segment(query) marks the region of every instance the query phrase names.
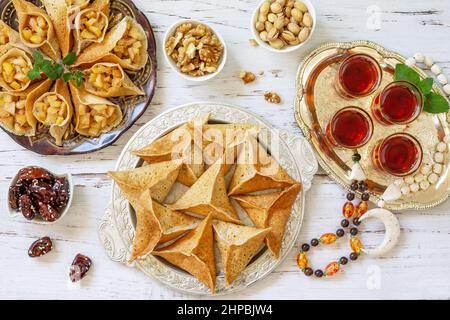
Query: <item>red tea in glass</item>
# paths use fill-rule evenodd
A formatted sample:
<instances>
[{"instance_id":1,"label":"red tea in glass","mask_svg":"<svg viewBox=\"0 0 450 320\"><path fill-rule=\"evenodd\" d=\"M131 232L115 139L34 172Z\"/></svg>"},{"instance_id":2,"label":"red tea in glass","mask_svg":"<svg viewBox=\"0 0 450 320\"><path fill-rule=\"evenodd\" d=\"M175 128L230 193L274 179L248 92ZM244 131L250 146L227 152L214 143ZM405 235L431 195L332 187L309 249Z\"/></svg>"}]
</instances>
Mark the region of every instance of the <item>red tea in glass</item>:
<instances>
[{"instance_id":1,"label":"red tea in glass","mask_svg":"<svg viewBox=\"0 0 450 320\"><path fill-rule=\"evenodd\" d=\"M381 82L382 72L380 65L374 58L364 54L353 54L344 60L341 64L335 86L338 93L342 96L348 98L355 98L367 96L371 94L377 90Z\"/></svg>"},{"instance_id":2,"label":"red tea in glass","mask_svg":"<svg viewBox=\"0 0 450 320\"><path fill-rule=\"evenodd\" d=\"M346 107L336 113L333 117L328 125L327 124L326 135L328 140L332 145L352 149L360 147L366 144L372 136L373 130L373 124L368 114L362 109L355 107Z\"/></svg>"},{"instance_id":3,"label":"red tea in glass","mask_svg":"<svg viewBox=\"0 0 450 320\"><path fill-rule=\"evenodd\" d=\"M383 124L387 125L394 124L406 124L415 120L421 112L423 108L423 103L424 103L422 94L418 88L413 84L406 81L394 81L385 87L380 94L375 97L372 103L372 112L375 118Z\"/></svg>"},{"instance_id":4,"label":"red tea in glass","mask_svg":"<svg viewBox=\"0 0 450 320\"><path fill-rule=\"evenodd\" d=\"M394 134L386 138L378 143L373 150L372 155L372 159L374 166L380 170L395 176L403 176L410 175L418 169L422 161L422 149L419 142L415 138L408 134L404 133L397 133L399 134Z\"/></svg>"}]
</instances>

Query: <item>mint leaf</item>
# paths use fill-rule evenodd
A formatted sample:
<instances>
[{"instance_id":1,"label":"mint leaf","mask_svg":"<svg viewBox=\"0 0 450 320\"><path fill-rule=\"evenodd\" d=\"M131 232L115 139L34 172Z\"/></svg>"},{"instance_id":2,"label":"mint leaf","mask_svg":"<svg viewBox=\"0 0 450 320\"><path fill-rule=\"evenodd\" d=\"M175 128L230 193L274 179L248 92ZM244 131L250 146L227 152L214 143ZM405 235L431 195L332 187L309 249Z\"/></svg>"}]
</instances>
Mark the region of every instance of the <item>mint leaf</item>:
<instances>
[{"instance_id":1,"label":"mint leaf","mask_svg":"<svg viewBox=\"0 0 450 320\"><path fill-rule=\"evenodd\" d=\"M449 110L449 103L447 99L436 93L432 92L427 95L424 105L424 110L427 112L435 114L446 112Z\"/></svg>"},{"instance_id":2,"label":"mint leaf","mask_svg":"<svg viewBox=\"0 0 450 320\"><path fill-rule=\"evenodd\" d=\"M84 75L85 74L81 71L75 71L73 75L75 79L77 87L80 87L82 84L83 79Z\"/></svg>"},{"instance_id":3,"label":"mint leaf","mask_svg":"<svg viewBox=\"0 0 450 320\"><path fill-rule=\"evenodd\" d=\"M44 60L42 53L38 51L33 51L32 56L36 63L38 63Z\"/></svg>"},{"instance_id":4,"label":"mint leaf","mask_svg":"<svg viewBox=\"0 0 450 320\"><path fill-rule=\"evenodd\" d=\"M397 64L395 70L395 72L394 77L396 81L407 81L412 83L416 85L418 85L420 81L420 77L418 73L416 71L404 64Z\"/></svg>"},{"instance_id":5,"label":"mint leaf","mask_svg":"<svg viewBox=\"0 0 450 320\"><path fill-rule=\"evenodd\" d=\"M36 70L35 68L31 70L29 70L27 74L29 79L32 81L36 79L41 79L41 76L39 70Z\"/></svg>"},{"instance_id":6,"label":"mint leaf","mask_svg":"<svg viewBox=\"0 0 450 320\"><path fill-rule=\"evenodd\" d=\"M73 79L73 76L71 72L66 72L68 73L64 73L62 77L65 83L66 81L66 83Z\"/></svg>"},{"instance_id":7,"label":"mint leaf","mask_svg":"<svg viewBox=\"0 0 450 320\"><path fill-rule=\"evenodd\" d=\"M433 83L433 79L431 78L426 78L419 82L418 87L424 96L426 96L431 93Z\"/></svg>"},{"instance_id":8,"label":"mint leaf","mask_svg":"<svg viewBox=\"0 0 450 320\"><path fill-rule=\"evenodd\" d=\"M67 54L62 61L64 65L70 66L74 64L76 60L77 57L75 52L71 52Z\"/></svg>"}]
</instances>

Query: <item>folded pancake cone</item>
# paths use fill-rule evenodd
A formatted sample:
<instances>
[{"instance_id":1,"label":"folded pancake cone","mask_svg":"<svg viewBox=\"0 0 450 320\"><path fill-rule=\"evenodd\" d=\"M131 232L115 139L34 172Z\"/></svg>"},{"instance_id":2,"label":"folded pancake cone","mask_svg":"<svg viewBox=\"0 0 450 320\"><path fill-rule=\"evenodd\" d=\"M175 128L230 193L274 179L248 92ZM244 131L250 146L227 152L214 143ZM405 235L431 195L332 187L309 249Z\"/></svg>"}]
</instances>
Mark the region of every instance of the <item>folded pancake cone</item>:
<instances>
[{"instance_id":1,"label":"folded pancake cone","mask_svg":"<svg viewBox=\"0 0 450 320\"><path fill-rule=\"evenodd\" d=\"M62 79L58 79L56 82L53 90L42 95L33 103L33 114L36 119L45 126L49 126L49 132L55 140L56 145L61 146L63 139L68 133L73 117L73 108L69 90L67 84Z\"/></svg>"},{"instance_id":2,"label":"folded pancake cone","mask_svg":"<svg viewBox=\"0 0 450 320\"><path fill-rule=\"evenodd\" d=\"M28 47L36 49L38 48L53 60L58 61L61 57L61 52L59 46L58 41L52 21L49 16L44 10L25 0L12 0L17 13L19 24L19 32L22 42Z\"/></svg>"},{"instance_id":3,"label":"folded pancake cone","mask_svg":"<svg viewBox=\"0 0 450 320\"><path fill-rule=\"evenodd\" d=\"M169 246L161 250L153 251L153 254L163 258L172 264L188 272L210 288L213 293L215 292L216 271L214 253L212 222L212 216L209 215L193 230L187 233L187 235L181 238Z\"/></svg>"},{"instance_id":4,"label":"folded pancake cone","mask_svg":"<svg viewBox=\"0 0 450 320\"><path fill-rule=\"evenodd\" d=\"M241 146L237 160L236 168L229 187L229 195L243 194L267 189L282 188L289 186L296 183L280 165L270 156L267 153L261 145L257 142L255 138L248 136L244 143Z\"/></svg>"},{"instance_id":5,"label":"folded pancake cone","mask_svg":"<svg viewBox=\"0 0 450 320\"><path fill-rule=\"evenodd\" d=\"M87 92L83 88L79 88L70 81L70 88L75 109L75 129L80 135L91 137L97 137L102 134L110 131L121 123L123 116L120 106L104 98L93 95Z\"/></svg>"},{"instance_id":6,"label":"folded pancake cone","mask_svg":"<svg viewBox=\"0 0 450 320\"><path fill-rule=\"evenodd\" d=\"M35 100L49 89L53 81L47 79L47 80L36 83L28 87L25 91L17 93L9 92L0 92L0 125L8 131L20 136L32 136L36 135L37 129L37 122L32 112L32 107Z\"/></svg>"},{"instance_id":7,"label":"folded pancake cone","mask_svg":"<svg viewBox=\"0 0 450 320\"><path fill-rule=\"evenodd\" d=\"M119 64L109 63L97 63L87 70L85 72L85 77L84 88L90 93L98 96L107 98L110 97L131 96L136 95L144 95L144 92L134 84Z\"/></svg>"},{"instance_id":8,"label":"folded pancake cone","mask_svg":"<svg viewBox=\"0 0 450 320\"><path fill-rule=\"evenodd\" d=\"M225 274L225 278L227 285L231 285L246 267L254 256L258 253L265 238L270 229L261 229L245 226L241 226L220 221L214 221L213 225L216 241L217 241Z\"/></svg>"},{"instance_id":9,"label":"folded pancake cone","mask_svg":"<svg viewBox=\"0 0 450 320\"><path fill-rule=\"evenodd\" d=\"M63 0L66 2L68 9L68 14L71 15L82 10L88 6L89 6L90 0Z\"/></svg>"},{"instance_id":10,"label":"folded pancake cone","mask_svg":"<svg viewBox=\"0 0 450 320\"><path fill-rule=\"evenodd\" d=\"M247 213L257 228L272 228L266 236L265 240L268 247L275 257L279 258L279 255L285 231L285 227L292 211L292 206L295 201L297 196L301 189L301 184L295 184L281 192L277 192L259 195L245 195L233 196Z\"/></svg>"},{"instance_id":11,"label":"folded pancake cone","mask_svg":"<svg viewBox=\"0 0 450 320\"><path fill-rule=\"evenodd\" d=\"M76 14L74 22L74 51L78 56L82 50L94 43L101 43L104 39L108 28L109 20L109 0L96 0L90 5Z\"/></svg>"},{"instance_id":12,"label":"folded pancake cone","mask_svg":"<svg viewBox=\"0 0 450 320\"><path fill-rule=\"evenodd\" d=\"M4 51L0 58L0 86L7 91L16 93L25 91L30 85L31 81L28 77L28 71L32 69L33 65L29 55L26 51L14 46L15 45L8 44L3 47Z\"/></svg>"},{"instance_id":13,"label":"folded pancake cone","mask_svg":"<svg viewBox=\"0 0 450 320\"><path fill-rule=\"evenodd\" d=\"M147 37L142 27L133 18L126 17L107 32L102 42L92 44L81 52L76 61L75 66L90 64L97 62L110 62L120 64L123 68L133 70L138 70L144 67L148 59L147 47L148 47Z\"/></svg>"},{"instance_id":14,"label":"folded pancake cone","mask_svg":"<svg viewBox=\"0 0 450 320\"><path fill-rule=\"evenodd\" d=\"M149 189L154 199L160 202L163 202L175 182L181 167L181 161L177 160L151 164L131 170L125 171L108 172L108 174L118 185L125 196L134 208L137 204L142 192Z\"/></svg>"},{"instance_id":15,"label":"folded pancake cone","mask_svg":"<svg viewBox=\"0 0 450 320\"><path fill-rule=\"evenodd\" d=\"M19 33L8 25L2 20L0 20L0 46L3 46L8 44L12 44L20 42L20 37Z\"/></svg>"},{"instance_id":16,"label":"folded pancake cone","mask_svg":"<svg viewBox=\"0 0 450 320\"><path fill-rule=\"evenodd\" d=\"M184 163L177 181L191 187L204 171L204 165L202 151L198 143L193 143L199 134L200 136L197 140L201 140L202 127L209 120L209 114L197 117L153 142L149 145L139 150L133 151L133 154L150 163L165 161L172 159L182 158Z\"/></svg>"},{"instance_id":17,"label":"folded pancake cone","mask_svg":"<svg viewBox=\"0 0 450 320\"><path fill-rule=\"evenodd\" d=\"M225 221L241 224L241 222L235 210L232 206L227 195L224 174L225 166L220 159L219 161L209 167L207 171L200 176L193 186L184 193L182 197L173 204L169 206L171 209L181 211L187 211L206 216L212 214L213 218Z\"/></svg>"},{"instance_id":18,"label":"folded pancake cone","mask_svg":"<svg viewBox=\"0 0 450 320\"><path fill-rule=\"evenodd\" d=\"M71 32L70 23L70 19L68 13L69 8L67 4L66 0L41 0L53 24L58 42L61 50L62 56L65 57L69 53L71 49L73 44L73 40Z\"/></svg>"}]
</instances>

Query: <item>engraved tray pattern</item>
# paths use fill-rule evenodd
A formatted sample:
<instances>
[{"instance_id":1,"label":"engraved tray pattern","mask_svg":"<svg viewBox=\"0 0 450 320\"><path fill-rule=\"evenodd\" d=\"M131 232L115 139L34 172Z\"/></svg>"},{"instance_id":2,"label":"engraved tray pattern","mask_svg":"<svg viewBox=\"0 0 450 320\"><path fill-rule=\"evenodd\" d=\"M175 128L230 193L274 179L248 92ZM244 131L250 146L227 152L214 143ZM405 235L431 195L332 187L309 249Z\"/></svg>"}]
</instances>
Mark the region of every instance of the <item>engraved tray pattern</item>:
<instances>
[{"instance_id":1,"label":"engraved tray pattern","mask_svg":"<svg viewBox=\"0 0 450 320\"><path fill-rule=\"evenodd\" d=\"M312 179L318 168L317 162L310 146L303 137L295 137L285 132L272 136L272 140L280 138L280 159L277 159L292 177L303 184L303 188L294 205L292 213L288 222L279 260L274 259L267 249L248 266L234 283L226 288L223 274L217 276L217 290L216 295L227 294L241 290L270 274L286 257L294 245L301 227L304 211L305 193L310 188ZM118 187L113 182L112 193L112 200L99 227L99 233L100 239L107 253L112 260L137 268L146 274L175 289L186 293L200 295L211 295L209 289L190 275L151 255L130 265L126 263L134 234L134 228L127 200L122 196ZM263 131L267 130L272 133L272 128L268 123L245 110L235 106L205 102L189 104L172 109L158 116L144 126L132 137L120 156L116 166L116 170L123 170L135 168L140 160L129 151L142 147L183 123L200 114L211 113L211 120L233 123L251 123L263 126Z\"/></svg>"},{"instance_id":2,"label":"engraved tray pattern","mask_svg":"<svg viewBox=\"0 0 450 320\"><path fill-rule=\"evenodd\" d=\"M147 64L143 69L133 72L125 70L135 84L143 89L146 95L112 98L108 98L121 107L123 114L123 120L116 128L95 138L86 137L76 134L63 141L63 147L55 146L54 141L46 129L41 128L36 136L30 137L18 136L2 128L14 141L25 148L37 153L45 155L67 155L91 153L102 149L112 144L134 124L143 114L149 105L153 97L156 87L157 66L156 55L156 42L152 28L144 13L135 6L131 0L110 0L111 18L112 27L120 15L133 17L143 28L146 33L148 41L148 52L149 58ZM12 2L8 0L0 0L0 19L17 30L17 16ZM32 0L33 3L41 7L42 5L39 0Z\"/></svg>"},{"instance_id":3,"label":"engraved tray pattern","mask_svg":"<svg viewBox=\"0 0 450 320\"><path fill-rule=\"evenodd\" d=\"M370 113L370 103L374 95L360 99L346 100L339 97L331 86L337 70L337 64L333 63L320 71L315 80L313 93L308 92L307 85L316 67L321 63L348 51L366 53L377 59L383 67L383 78L381 88L393 79L392 73L386 70L394 68L397 63L405 63L405 58L400 55L387 50L376 43L365 41L355 41L344 43L327 43L318 48L308 55L298 69L297 77L295 105L295 113L296 119L305 136L313 148L320 164L329 176L344 188L348 188L350 181L349 177L352 163L351 159L352 151L343 149L331 148L323 142L324 129L334 112L347 105L359 106ZM404 131L413 134L420 142L425 153L431 154L437 142L450 132L447 114L434 115L423 112L418 119L408 126L382 126L374 120L374 135L369 143L358 150L362 157L361 164L365 170L371 187L371 199L375 204L385 189L395 178L386 174L382 174L375 170L371 162L371 151L377 140L395 132ZM448 157L444 166L443 174L437 184L431 186L428 190L415 193L395 201L386 203L385 208L392 210L416 209L421 210L435 206L446 200L450 193L450 178ZM440 88L434 83L433 91L445 96ZM423 77L427 77L426 73L415 66L416 71ZM312 99L314 103L310 103Z\"/></svg>"}]
</instances>

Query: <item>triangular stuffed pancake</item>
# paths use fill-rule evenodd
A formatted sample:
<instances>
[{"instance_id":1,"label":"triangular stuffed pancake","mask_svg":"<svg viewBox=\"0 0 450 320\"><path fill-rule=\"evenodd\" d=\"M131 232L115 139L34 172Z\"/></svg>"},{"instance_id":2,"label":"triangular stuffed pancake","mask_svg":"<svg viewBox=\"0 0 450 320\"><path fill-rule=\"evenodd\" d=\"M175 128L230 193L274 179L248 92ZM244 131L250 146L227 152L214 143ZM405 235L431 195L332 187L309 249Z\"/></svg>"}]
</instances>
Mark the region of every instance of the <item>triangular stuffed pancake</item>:
<instances>
[{"instance_id":1,"label":"triangular stuffed pancake","mask_svg":"<svg viewBox=\"0 0 450 320\"><path fill-rule=\"evenodd\" d=\"M147 255L152 252L162 237L162 229L153 209L151 197L150 200L150 205L148 205L147 197L150 196L150 191L140 193L141 194L133 206L135 210L136 220L136 228L131 251L132 251L129 260L130 263L138 258L143 258Z\"/></svg>"},{"instance_id":2,"label":"triangular stuffed pancake","mask_svg":"<svg viewBox=\"0 0 450 320\"><path fill-rule=\"evenodd\" d=\"M292 206L296 199L301 189L301 184L295 184L290 187L282 191L259 195L243 195L233 196L246 212L257 227L262 228L270 227L271 231L266 235L266 244L275 257L279 258L279 256L287 222L288 221L292 210Z\"/></svg>"},{"instance_id":3,"label":"triangular stuffed pancake","mask_svg":"<svg viewBox=\"0 0 450 320\"><path fill-rule=\"evenodd\" d=\"M243 194L263 190L270 189L283 188L296 183L278 163L273 157L269 156L262 146L258 143L256 139L248 135L243 145L241 145L234 174L231 180L229 188L229 195Z\"/></svg>"},{"instance_id":4,"label":"triangular stuffed pancake","mask_svg":"<svg viewBox=\"0 0 450 320\"><path fill-rule=\"evenodd\" d=\"M158 243L164 243L175 239L186 232L195 228L201 221L200 219L184 214L180 212L174 211L164 206L153 200L151 196L151 192L147 190L141 196L141 205L148 210L152 210L161 227L162 235Z\"/></svg>"},{"instance_id":5,"label":"triangular stuffed pancake","mask_svg":"<svg viewBox=\"0 0 450 320\"><path fill-rule=\"evenodd\" d=\"M192 186L204 171L204 166L202 154L202 150L199 145L194 143L194 139L201 139L202 126L209 120L209 114L198 116L184 124L146 146L138 150L132 151L133 154L150 163L152 163L174 159L183 159L183 166L178 177L178 181L188 186Z\"/></svg>"},{"instance_id":6,"label":"triangular stuffed pancake","mask_svg":"<svg viewBox=\"0 0 450 320\"><path fill-rule=\"evenodd\" d=\"M215 219L242 224L235 210L232 206L227 195L224 174L225 167L220 160L208 168L208 169L195 183L191 188L186 191L175 203L169 206L171 209L181 211L187 211L206 216L212 214L214 219Z\"/></svg>"},{"instance_id":7,"label":"triangular stuffed pancake","mask_svg":"<svg viewBox=\"0 0 450 320\"><path fill-rule=\"evenodd\" d=\"M234 163L237 157L237 147L244 142L247 135L257 136L261 128L260 126L249 124L207 124L203 126L203 156L207 164L211 164L220 158L224 158L227 166L226 171L228 171L229 167Z\"/></svg>"},{"instance_id":8,"label":"triangular stuffed pancake","mask_svg":"<svg viewBox=\"0 0 450 320\"><path fill-rule=\"evenodd\" d=\"M182 213L173 211L161 205L152 199L151 191L147 190L142 192L137 203L135 208L136 220L136 231L133 240L130 262L138 258L142 258L153 251L157 244L173 240L186 232L195 228L200 222L200 220Z\"/></svg>"},{"instance_id":9,"label":"triangular stuffed pancake","mask_svg":"<svg viewBox=\"0 0 450 320\"><path fill-rule=\"evenodd\" d=\"M175 182L181 167L181 160L175 160L151 164L131 170L110 172L108 174L117 184L132 205L136 204L137 199L139 198L142 191L149 189L151 192L154 199L160 202L163 202Z\"/></svg>"},{"instance_id":10,"label":"triangular stuffed pancake","mask_svg":"<svg viewBox=\"0 0 450 320\"><path fill-rule=\"evenodd\" d=\"M153 252L154 255L159 256L163 258L172 264L188 272L210 288L213 294L215 290L216 272L214 254L214 250L212 224L212 217L210 214L196 228L169 246Z\"/></svg>"},{"instance_id":11,"label":"triangular stuffed pancake","mask_svg":"<svg viewBox=\"0 0 450 320\"><path fill-rule=\"evenodd\" d=\"M215 220L213 225L216 236L216 238L220 252L225 274L225 278L227 285L232 284L260 249L265 237L270 229L261 229L233 224Z\"/></svg>"}]
</instances>

